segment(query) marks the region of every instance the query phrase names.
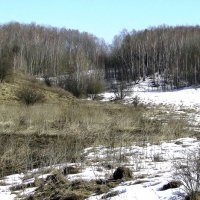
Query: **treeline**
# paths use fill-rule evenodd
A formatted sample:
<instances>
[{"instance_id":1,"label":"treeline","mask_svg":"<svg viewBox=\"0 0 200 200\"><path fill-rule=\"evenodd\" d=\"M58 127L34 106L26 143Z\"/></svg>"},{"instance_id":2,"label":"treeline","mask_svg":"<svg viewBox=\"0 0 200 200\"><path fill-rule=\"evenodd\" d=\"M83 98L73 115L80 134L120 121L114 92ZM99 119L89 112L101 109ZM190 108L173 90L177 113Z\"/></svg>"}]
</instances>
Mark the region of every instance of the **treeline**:
<instances>
[{"instance_id":1,"label":"treeline","mask_svg":"<svg viewBox=\"0 0 200 200\"><path fill-rule=\"evenodd\" d=\"M70 90L74 95L79 96L83 93L92 92L96 92L96 90L101 90L101 85L105 62L104 59L107 46L103 40L98 38L91 34L84 32L82 33L77 30L73 30L62 28L47 27L34 24L26 25L28 24L12 23L11 23L0 26L0 61L3 60L2 65L0 62L0 72L4 74L5 68L7 69L12 65L13 70L20 70L27 73L41 77L45 77L46 81L49 77L56 79L60 77L56 82L66 89Z\"/></svg>"},{"instance_id":2,"label":"treeline","mask_svg":"<svg viewBox=\"0 0 200 200\"><path fill-rule=\"evenodd\" d=\"M86 32L82 33L76 30L72 30L63 28L59 29L57 28L41 26L34 24L29 25L16 23L11 23L0 26L0 53L6 48L13 52L14 59L13 64L15 69L21 69L31 74L38 75L45 75L54 76L68 73L72 73L78 70L90 70L97 67L101 69L104 64L103 55L106 47L105 42Z\"/></svg>"},{"instance_id":3,"label":"treeline","mask_svg":"<svg viewBox=\"0 0 200 200\"><path fill-rule=\"evenodd\" d=\"M82 90L90 92L97 92L101 86L102 76L109 81L116 80L126 82L133 82L137 83L142 77L152 76L152 85L157 86L161 85L175 88L198 84L200 83L200 26L182 26L173 27L165 26L147 29L143 31L135 31L129 32L125 31L114 37L112 45L107 45L103 40L98 38L91 34L84 32L82 33L77 30L73 30L62 28L58 28L43 26L32 24L8 23L10 24L0 25L0 78L2 82L5 75L4 71L11 66L13 69L22 70L27 73L43 77L62 77L62 86L71 91L76 95L79 96Z\"/></svg>"},{"instance_id":4,"label":"treeline","mask_svg":"<svg viewBox=\"0 0 200 200\"><path fill-rule=\"evenodd\" d=\"M106 62L106 75L108 79L115 78L119 80L132 81L136 82L142 77L151 76L153 80L152 84L156 86L160 84L156 78L155 74L162 80L161 84L171 86L171 88L176 88L200 83L200 28L199 26L194 27L186 26L173 27L161 26L163 27L153 28L138 32L134 31L130 33L125 31L115 37L109 57Z\"/></svg>"}]
</instances>

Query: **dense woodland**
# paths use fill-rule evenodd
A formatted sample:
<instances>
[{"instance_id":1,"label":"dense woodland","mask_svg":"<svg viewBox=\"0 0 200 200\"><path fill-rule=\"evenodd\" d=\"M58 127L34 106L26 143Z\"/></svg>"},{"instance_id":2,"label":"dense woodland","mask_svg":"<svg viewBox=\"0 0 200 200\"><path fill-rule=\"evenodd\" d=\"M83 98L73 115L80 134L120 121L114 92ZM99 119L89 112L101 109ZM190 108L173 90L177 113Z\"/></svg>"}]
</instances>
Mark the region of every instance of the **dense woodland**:
<instances>
[{"instance_id":1,"label":"dense woodland","mask_svg":"<svg viewBox=\"0 0 200 200\"><path fill-rule=\"evenodd\" d=\"M16 23L11 23L4 25L0 26L0 45L1 53L7 48L13 52L13 58L14 56L13 65L14 69L21 69L31 74L38 75L43 75L56 76L62 74L71 73L75 71L82 70L88 70L94 67L103 67L105 62L101 60L102 55L106 47L105 43L101 40L90 34L86 33L80 33L79 31L75 30L60 29L51 27L46 27L33 24L28 25Z\"/></svg>"},{"instance_id":2,"label":"dense woodland","mask_svg":"<svg viewBox=\"0 0 200 200\"><path fill-rule=\"evenodd\" d=\"M200 76L199 72L200 68L200 27L167 27L163 26L163 27L154 28L138 32L127 33L125 32L115 38L109 60L107 64L106 73L109 77L113 77L113 71L118 79L130 81L137 81L141 77L152 76L155 85L156 83L156 79L155 74L158 73L162 78L164 84L168 84L175 87L180 87L190 85L199 84L200 80Z\"/></svg>"},{"instance_id":3,"label":"dense woodland","mask_svg":"<svg viewBox=\"0 0 200 200\"><path fill-rule=\"evenodd\" d=\"M74 77L80 84L84 76L90 72L98 79L103 76L107 81L115 80L135 83L143 77L152 76L152 85L157 86L161 84L170 86L172 88L177 88L192 85L196 85L200 83L200 27L180 26L175 27L163 26L155 28L151 28L141 31L133 31L131 32L123 31L118 35L115 36L111 45L106 44L104 40L98 38L91 34L63 28L56 28L31 24L10 23L0 26L0 69L12 67L14 70L18 69L30 74L42 77L56 77L64 75L68 77ZM162 82L158 81L157 77L161 78Z\"/></svg>"}]
</instances>

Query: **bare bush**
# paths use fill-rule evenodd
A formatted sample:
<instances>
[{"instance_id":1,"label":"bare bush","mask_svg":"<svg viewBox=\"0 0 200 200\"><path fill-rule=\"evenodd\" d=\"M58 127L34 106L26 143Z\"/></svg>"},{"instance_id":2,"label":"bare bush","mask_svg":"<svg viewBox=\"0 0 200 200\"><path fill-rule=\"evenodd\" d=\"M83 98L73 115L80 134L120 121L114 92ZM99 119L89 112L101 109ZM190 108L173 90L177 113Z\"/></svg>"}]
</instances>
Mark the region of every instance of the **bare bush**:
<instances>
[{"instance_id":1,"label":"bare bush","mask_svg":"<svg viewBox=\"0 0 200 200\"><path fill-rule=\"evenodd\" d=\"M121 82L114 84L111 85L111 88L115 96L116 101L117 100L120 99L120 100L124 99L127 95L126 88L127 88L126 83L125 81L121 81Z\"/></svg>"},{"instance_id":2,"label":"bare bush","mask_svg":"<svg viewBox=\"0 0 200 200\"><path fill-rule=\"evenodd\" d=\"M59 80L59 86L72 93L74 96L78 97L85 96L89 96L93 99L95 99L97 95L98 94L103 91L104 87L104 83L101 77L99 75L99 77L95 74L90 75L86 74L82 74L84 75L81 75L80 79L76 79L78 78L74 75L63 77Z\"/></svg>"},{"instance_id":3,"label":"bare bush","mask_svg":"<svg viewBox=\"0 0 200 200\"><path fill-rule=\"evenodd\" d=\"M63 78L65 79L59 80L59 86L68 91L72 93L74 96L79 97L84 94L84 92L86 87L86 83L84 79L83 78L80 82L75 76L71 76L67 77Z\"/></svg>"},{"instance_id":4,"label":"bare bush","mask_svg":"<svg viewBox=\"0 0 200 200\"><path fill-rule=\"evenodd\" d=\"M20 88L16 93L16 95L19 101L20 101L26 105L29 106L27 105L32 105L36 103L44 102L45 97L43 93L42 93L34 87L32 86L27 86Z\"/></svg>"},{"instance_id":5,"label":"bare bush","mask_svg":"<svg viewBox=\"0 0 200 200\"><path fill-rule=\"evenodd\" d=\"M102 80L95 78L91 78L89 79L88 80L87 85L87 89L86 91L87 95L91 97L91 99L93 99L94 100L97 96L99 93L103 92L104 88L104 84Z\"/></svg>"},{"instance_id":6,"label":"bare bush","mask_svg":"<svg viewBox=\"0 0 200 200\"><path fill-rule=\"evenodd\" d=\"M52 83L51 79L47 76L45 76L44 79L45 84L49 87L53 86L52 85Z\"/></svg>"},{"instance_id":7,"label":"bare bush","mask_svg":"<svg viewBox=\"0 0 200 200\"><path fill-rule=\"evenodd\" d=\"M114 171L113 175L113 179L115 180L122 179L128 179L132 178L132 173L130 169L125 167L119 167Z\"/></svg>"},{"instance_id":8,"label":"bare bush","mask_svg":"<svg viewBox=\"0 0 200 200\"><path fill-rule=\"evenodd\" d=\"M185 188L187 195L187 199L192 200L197 200L199 199L200 191L200 147L197 151L193 151L188 154L186 159L185 163L181 162L177 162L175 165L175 169L176 169L175 175L183 184Z\"/></svg>"},{"instance_id":9,"label":"bare bush","mask_svg":"<svg viewBox=\"0 0 200 200\"><path fill-rule=\"evenodd\" d=\"M140 102L140 98L137 96L136 96L131 100L133 100L132 103L134 106L135 107L137 107L138 106Z\"/></svg>"}]
</instances>

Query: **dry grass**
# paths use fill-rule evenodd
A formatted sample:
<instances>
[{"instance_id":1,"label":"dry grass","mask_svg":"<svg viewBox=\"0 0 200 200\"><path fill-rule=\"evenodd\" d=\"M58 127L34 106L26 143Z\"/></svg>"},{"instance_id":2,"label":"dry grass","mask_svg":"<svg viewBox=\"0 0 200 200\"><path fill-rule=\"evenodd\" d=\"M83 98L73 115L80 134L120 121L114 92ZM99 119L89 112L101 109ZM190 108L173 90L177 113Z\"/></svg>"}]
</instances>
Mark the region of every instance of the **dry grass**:
<instances>
[{"instance_id":1,"label":"dry grass","mask_svg":"<svg viewBox=\"0 0 200 200\"><path fill-rule=\"evenodd\" d=\"M114 103L107 103L91 101L81 101L76 99L68 93L60 89L52 87L48 87L43 83L37 81L36 79L19 74L18 76L14 76L14 81L0 85L0 99L3 103L0 106L0 157L0 172L2 176L6 174L17 172L37 167L51 165L63 162L78 162L83 160L81 153L83 149L90 146L103 145L112 148L117 146L121 147L130 145L131 143L136 142L140 145L144 145L146 141L157 143L161 140L175 138L187 134L191 134L187 128L187 123L181 119L174 122L172 116L164 122L156 118L156 113L154 109L148 109L144 106L125 105ZM32 84L45 95L46 101L45 103L33 105L28 107L18 102L15 96L15 91L25 84ZM151 115L155 113L155 117Z\"/></svg>"},{"instance_id":2,"label":"dry grass","mask_svg":"<svg viewBox=\"0 0 200 200\"><path fill-rule=\"evenodd\" d=\"M143 118L142 113L143 107L140 111L132 107L122 105L86 102L80 103L70 103L66 104L62 102L59 104L39 104L28 107L23 105L0 105L0 133L23 133L25 134L36 133L48 135L60 134L62 135L68 132L77 134L86 131L93 134L98 133L102 135L105 132L111 131L114 132L133 132L138 127L141 120Z\"/></svg>"},{"instance_id":3,"label":"dry grass","mask_svg":"<svg viewBox=\"0 0 200 200\"><path fill-rule=\"evenodd\" d=\"M50 103L46 104L39 104L31 106L17 105L0 105L0 139L1 145L0 158L0 171L2 176L10 173L19 172L37 167L41 167L66 162L82 162L84 158L81 153L84 148L91 146L103 145L112 148L125 146L129 146L131 143L136 142L140 145L143 145L147 142L157 143L162 139L167 139L179 137L183 134L190 134L182 121L173 123L173 120L165 124L158 120L147 118L148 113L152 111L144 107L137 107L118 104L91 102L84 102L74 103L68 103L54 104Z\"/></svg>"},{"instance_id":4,"label":"dry grass","mask_svg":"<svg viewBox=\"0 0 200 200\"><path fill-rule=\"evenodd\" d=\"M47 99L47 103L58 103L61 101L67 102L70 101L75 101L75 98L68 92L63 90L63 89L56 87L49 87L45 85L45 83L38 80L34 77L28 75L24 75L23 73L16 72L12 74L12 79L11 79L5 83L1 83L0 86L0 103L7 104L18 104L20 103L16 95L16 92L25 86L29 86L34 87L37 91L42 92L45 96L46 101Z\"/></svg>"},{"instance_id":5,"label":"dry grass","mask_svg":"<svg viewBox=\"0 0 200 200\"><path fill-rule=\"evenodd\" d=\"M78 200L82 200L87 198L93 194L96 193L96 194L100 194L108 192L110 188L116 187L120 182L114 181L116 182L107 181L103 182L102 180L93 180L89 181L79 180L70 181L66 179L67 178L63 175L62 171L57 170L46 178L47 179L38 182L37 178L33 183L32 183L28 185L27 184L23 184L12 187L12 191L18 190L22 188L26 188L35 186L38 187L33 195L25 196L20 196L20 192L18 196L18 197L23 199L26 200L35 200L54 199L63 199Z\"/></svg>"}]
</instances>

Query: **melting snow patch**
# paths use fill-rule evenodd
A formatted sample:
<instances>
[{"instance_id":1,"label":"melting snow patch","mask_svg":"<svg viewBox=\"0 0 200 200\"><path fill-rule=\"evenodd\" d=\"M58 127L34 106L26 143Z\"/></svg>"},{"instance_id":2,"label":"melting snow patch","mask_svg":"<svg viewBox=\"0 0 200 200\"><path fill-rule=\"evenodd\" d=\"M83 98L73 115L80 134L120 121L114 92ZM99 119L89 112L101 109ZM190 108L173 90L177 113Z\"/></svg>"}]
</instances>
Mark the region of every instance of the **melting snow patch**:
<instances>
[{"instance_id":1,"label":"melting snow patch","mask_svg":"<svg viewBox=\"0 0 200 200\"><path fill-rule=\"evenodd\" d=\"M122 164L129 167L133 173L133 180L119 183L119 186L115 187L105 194L91 196L86 200L96 200L105 199L116 200L142 200L146 199L151 200L177 200L182 198L186 195L183 186L162 190L163 186L174 180L174 164L178 159L182 162L189 152L199 149L200 145L200 141L195 138L182 138L180 139L167 142L163 142L159 145L152 145L148 144L144 147L140 147L136 145L121 148L121 153L125 153L127 158L127 162ZM78 179L89 180L107 180L112 174L114 169L106 169L99 160L98 162L92 162L87 165L81 165L82 170L80 173L67 175L66 178L72 181ZM29 179L25 181L22 181L24 176L23 174L16 174L5 177L1 180L0 193L0 200L13 200L17 196L11 193L10 187L29 182L33 182L33 179ZM117 148L112 151L108 154L109 149L102 147L90 148L85 149L84 153L89 160L97 157L104 159L109 157L114 164L116 164L114 158L119 156L119 149ZM34 187L23 190L20 194L33 194L36 188ZM155 160L155 155L161 156L162 160ZM44 178L49 174L43 174L40 178ZM95 151L95 154L91 153Z\"/></svg>"}]
</instances>

